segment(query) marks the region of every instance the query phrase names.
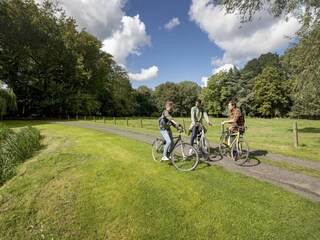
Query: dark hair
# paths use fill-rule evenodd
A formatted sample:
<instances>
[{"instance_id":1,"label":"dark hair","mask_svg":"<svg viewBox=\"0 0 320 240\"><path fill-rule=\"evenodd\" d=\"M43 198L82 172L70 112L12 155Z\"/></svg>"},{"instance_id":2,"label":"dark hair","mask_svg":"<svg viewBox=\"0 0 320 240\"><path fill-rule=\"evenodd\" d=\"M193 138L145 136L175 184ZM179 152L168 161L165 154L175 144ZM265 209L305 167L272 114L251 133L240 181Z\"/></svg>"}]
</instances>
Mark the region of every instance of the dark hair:
<instances>
[{"instance_id":1,"label":"dark hair","mask_svg":"<svg viewBox=\"0 0 320 240\"><path fill-rule=\"evenodd\" d=\"M201 105L201 100L200 99L196 99L196 102L199 102Z\"/></svg>"},{"instance_id":2,"label":"dark hair","mask_svg":"<svg viewBox=\"0 0 320 240\"><path fill-rule=\"evenodd\" d=\"M237 102L235 100L231 100L230 103L234 108L237 107Z\"/></svg>"}]
</instances>

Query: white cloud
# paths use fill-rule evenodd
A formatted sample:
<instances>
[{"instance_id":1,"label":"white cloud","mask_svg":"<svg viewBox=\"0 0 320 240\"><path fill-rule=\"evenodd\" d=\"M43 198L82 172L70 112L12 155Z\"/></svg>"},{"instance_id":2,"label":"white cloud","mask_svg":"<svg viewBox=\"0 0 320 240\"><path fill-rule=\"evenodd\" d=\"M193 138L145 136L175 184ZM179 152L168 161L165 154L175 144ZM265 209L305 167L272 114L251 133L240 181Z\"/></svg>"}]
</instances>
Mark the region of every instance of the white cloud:
<instances>
[{"instance_id":1,"label":"white cloud","mask_svg":"<svg viewBox=\"0 0 320 240\"><path fill-rule=\"evenodd\" d=\"M133 81L143 81L151 79L157 76L158 76L158 72L159 70L157 66L153 66L148 69L141 69L141 73L129 73L129 79Z\"/></svg>"},{"instance_id":2,"label":"white cloud","mask_svg":"<svg viewBox=\"0 0 320 240\"><path fill-rule=\"evenodd\" d=\"M224 64L223 66L213 69L212 73L214 74L218 73L222 71L229 71L229 70L234 68L236 66L232 64Z\"/></svg>"},{"instance_id":3,"label":"white cloud","mask_svg":"<svg viewBox=\"0 0 320 240\"><path fill-rule=\"evenodd\" d=\"M124 16L121 21L123 25L123 27L115 32L112 36L104 40L102 50L107 52L113 55L117 63L121 64L125 64L125 60L130 54L141 55L140 48L146 46L144 45L151 46L151 37L147 35L144 23L139 20L139 15L134 17Z\"/></svg>"},{"instance_id":4,"label":"white cloud","mask_svg":"<svg viewBox=\"0 0 320 240\"><path fill-rule=\"evenodd\" d=\"M238 65L242 65L249 60L264 53L277 51L285 49L289 43L289 39L283 36L293 36L300 26L297 20L291 17L287 23L284 18L282 19L275 19L266 11L262 11L256 16L254 21L240 25L240 18L235 14L226 14L225 9L221 10L221 6L215 6L212 0L192 0L189 12L190 19L196 23L204 32L208 34L209 39L223 50L224 50L224 54L222 58L213 57L212 64L216 67L218 67L231 62Z\"/></svg>"},{"instance_id":5,"label":"white cloud","mask_svg":"<svg viewBox=\"0 0 320 240\"><path fill-rule=\"evenodd\" d=\"M115 31L121 27L121 20L125 13L122 10L128 0L76 0L59 0L59 5L63 7L66 12L68 16L75 18L80 30L84 28L91 34L102 40L110 36ZM39 3L41 3L45 0L35 0Z\"/></svg>"},{"instance_id":6,"label":"white cloud","mask_svg":"<svg viewBox=\"0 0 320 240\"><path fill-rule=\"evenodd\" d=\"M207 87L207 83L209 78L204 76L201 78L201 82L203 83L202 87Z\"/></svg>"},{"instance_id":7,"label":"white cloud","mask_svg":"<svg viewBox=\"0 0 320 240\"><path fill-rule=\"evenodd\" d=\"M178 18L172 18L169 22L164 25L164 28L170 31L171 30L177 26L180 25L180 22Z\"/></svg>"}]
</instances>

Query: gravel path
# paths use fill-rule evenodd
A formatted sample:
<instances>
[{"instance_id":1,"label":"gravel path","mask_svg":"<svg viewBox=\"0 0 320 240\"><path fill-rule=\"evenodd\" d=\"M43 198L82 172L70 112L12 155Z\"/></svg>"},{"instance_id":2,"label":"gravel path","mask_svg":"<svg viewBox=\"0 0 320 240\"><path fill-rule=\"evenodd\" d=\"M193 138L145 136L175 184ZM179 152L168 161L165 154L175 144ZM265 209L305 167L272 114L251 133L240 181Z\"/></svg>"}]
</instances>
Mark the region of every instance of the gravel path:
<instances>
[{"instance_id":1,"label":"gravel path","mask_svg":"<svg viewBox=\"0 0 320 240\"><path fill-rule=\"evenodd\" d=\"M286 170L286 169L261 163L257 158L262 157L274 162L278 162L311 169L318 171L320 170L320 162L314 162L275 154L267 153L263 151L252 151L251 154L254 157L250 161L243 166L239 166L233 163L231 159L227 157L223 157L213 154L209 163L210 164L221 166L230 171L241 173L260 180L270 182L291 191L301 195L315 202L320 202L320 178L308 176L307 175ZM113 126L102 125L74 122L50 122L52 123L56 123L87 128L110 133L134 139L152 144L152 143L156 137L160 137L160 134L138 130L124 128ZM215 143L212 147L218 147Z\"/></svg>"}]
</instances>

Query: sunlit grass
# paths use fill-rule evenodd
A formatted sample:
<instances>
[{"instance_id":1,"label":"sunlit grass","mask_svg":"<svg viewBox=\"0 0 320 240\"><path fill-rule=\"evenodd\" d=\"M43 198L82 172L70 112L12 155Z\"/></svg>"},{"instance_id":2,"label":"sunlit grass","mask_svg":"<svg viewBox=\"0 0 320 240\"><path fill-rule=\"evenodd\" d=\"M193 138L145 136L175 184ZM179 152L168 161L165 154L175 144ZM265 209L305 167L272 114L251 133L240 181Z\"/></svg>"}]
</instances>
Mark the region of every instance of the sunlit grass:
<instances>
[{"instance_id":1,"label":"sunlit grass","mask_svg":"<svg viewBox=\"0 0 320 240\"><path fill-rule=\"evenodd\" d=\"M288 119L270 119L250 118L246 118L246 125L248 128L244 136L252 150L262 150L271 153L276 153L299 158L312 160L316 161L320 161L320 151L318 151L318 146L320 146L320 120ZM85 122L92 123L105 124L107 125L141 129L145 131L158 131L158 124L156 118L116 118L116 122L113 118L106 118L104 119L97 117L95 121L89 119ZM207 135L210 141L217 144L219 140L221 129L220 124L222 120L226 120L226 118L211 118L213 125L212 127L208 127L208 131ZM297 121L298 127L298 133L299 144L298 148L294 148L293 135L293 123ZM190 118L176 118L177 121L182 124L188 129L190 122ZM141 126L141 120L142 122L142 129Z\"/></svg>"},{"instance_id":2,"label":"sunlit grass","mask_svg":"<svg viewBox=\"0 0 320 240\"><path fill-rule=\"evenodd\" d=\"M316 239L319 235L320 207L319 203L313 203L297 195L270 184L252 179L236 173L230 173L219 167L202 164L195 171L186 173L178 171L167 163L157 163L151 160L151 148L149 144L96 131L57 124L44 124L37 126L44 137L43 143L44 147L39 154L18 168L18 174L0 189L0 230L2 239L213 239Z\"/></svg>"}]
</instances>

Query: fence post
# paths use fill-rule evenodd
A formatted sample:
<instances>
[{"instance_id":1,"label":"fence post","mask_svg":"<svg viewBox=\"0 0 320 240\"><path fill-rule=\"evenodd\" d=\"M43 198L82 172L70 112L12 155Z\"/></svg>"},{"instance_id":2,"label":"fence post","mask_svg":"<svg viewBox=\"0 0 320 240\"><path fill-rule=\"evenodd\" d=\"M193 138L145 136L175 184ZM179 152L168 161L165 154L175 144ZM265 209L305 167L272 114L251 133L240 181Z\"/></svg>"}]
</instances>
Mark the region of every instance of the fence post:
<instances>
[{"instance_id":1,"label":"fence post","mask_svg":"<svg viewBox=\"0 0 320 240\"><path fill-rule=\"evenodd\" d=\"M298 147L298 131L297 122L294 122L293 125L293 131L294 143L294 147Z\"/></svg>"},{"instance_id":2,"label":"fence post","mask_svg":"<svg viewBox=\"0 0 320 240\"><path fill-rule=\"evenodd\" d=\"M96 118L97 117L93 116L94 121L96 122Z\"/></svg>"},{"instance_id":3,"label":"fence post","mask_svg":"<svg viewBox=\"0 0 320 240\"><path fill-rule=\"evenodd\" d=\"M184 132L187 133L186 127L185 126L185 122L183 118L183 124Z\"/></svg>"},{"instance_id":4,"label":"fence post","mask_svg":"<svg viewBox=\"0 0 320 240\"><path fill-rule=\"evenodd\" d=\"M78 113L76 116L76 120L78 121Z\"/></svg>"},{"instance_id":5,"label":"fence post","mask_svg":"<svg viewBox=\"0 0 320 240\"><path fill-rule=\"evenodd\" d=\"M130 125L128 123L128 117L126 117L126 126Z\"/></svg>"},{"instance_id":6,"label":"fence post","mask_svg":"<svg viewBox=\"0 0 320 240\"><path fill-rule=\"evenodd\" d=\"M140 124L141 128L143 128L142 117L140 120Z\"/></svg>"},{"instance_id":7,"label":"fence post","mask_svg":"<svg viewBox=\"0 0 320 240\"><path fill-rule=\"evenodd\" d=\"M68 113L68 120L70 120L70 117Z\"/></svg>"},{"instance_id":8,"label":"fence post","mask_svg":"<svg viewBox=\"0 0 320 240\"><path fill-rule=\"evenodd\" d=\"M105 124L105 117L103 115L103 121Z\"/></svg>"},{"instance_id":9,"label":"fence post","mask_svg":"<svg viewBox=\"0 0 320 240\"><path fill-rule=\"evenodd\" d=\"M84 117L84 121L86 121L86 114Z\"/></svg>"},{"instance_id":10,"label":"fence post","mask_svg":"<svg viewBox=\"0 0 320 240\"><path fill-rule=\"evenodd\" d=\"M116 125L116 117L114 117L114 125Z\"/></svg>"}]
</instances>

